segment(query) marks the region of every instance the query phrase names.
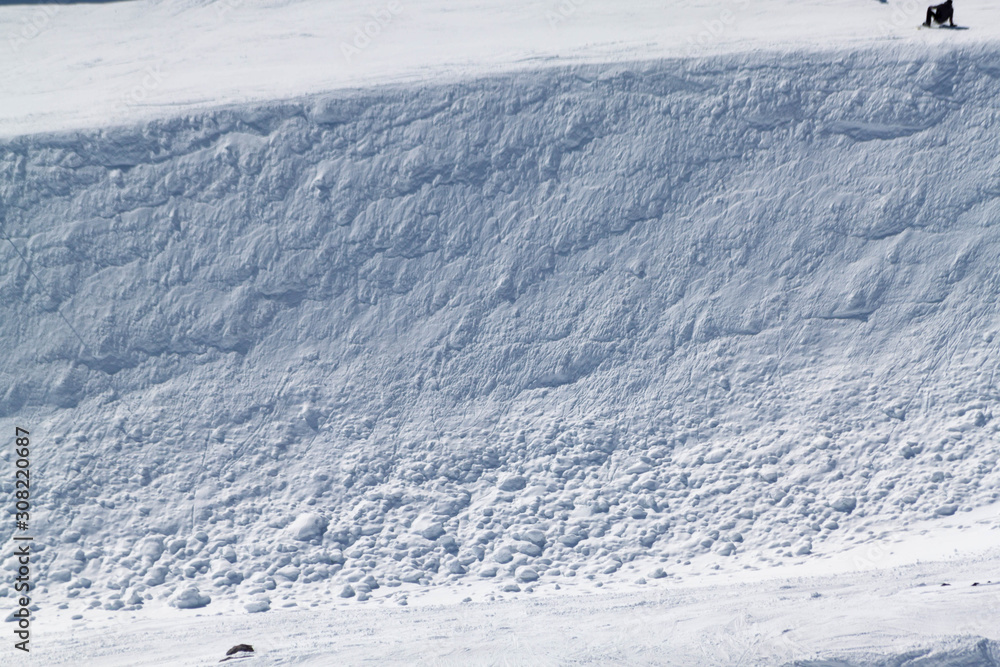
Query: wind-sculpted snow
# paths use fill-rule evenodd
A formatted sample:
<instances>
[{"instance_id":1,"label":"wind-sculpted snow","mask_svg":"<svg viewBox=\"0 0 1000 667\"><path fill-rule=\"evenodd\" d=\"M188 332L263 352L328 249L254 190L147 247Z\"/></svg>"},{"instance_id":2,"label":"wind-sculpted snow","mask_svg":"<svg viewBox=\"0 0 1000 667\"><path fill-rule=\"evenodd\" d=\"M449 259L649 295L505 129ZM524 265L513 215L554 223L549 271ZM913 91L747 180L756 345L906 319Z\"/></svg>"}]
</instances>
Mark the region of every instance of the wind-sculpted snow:
<instances>
[{"instance_id":1,"label":"wind-sculpted snow","mask_svg":"<svg viewBox=\"0 0 1000 667\"><path fill-rule=\"evenodd\" d=\"M36 536L47 597L82 607L133 608L155 599L190 608L231 598L258 612L287 587L324 586L337 596L404 598L423 585L484 577L506 592L580 581L670 577L707 567L759 567L878 538L874 526L954 514L992 502L998 495L996 431L1000 162L995 153L1000 52L984 49L931 53L913 51L744 56L538 71L418 88L381 88L166 120L131 128L15 139L0 145L0 211L3 215L0 425L32 430Z\"/></svg>"}]
</instances>

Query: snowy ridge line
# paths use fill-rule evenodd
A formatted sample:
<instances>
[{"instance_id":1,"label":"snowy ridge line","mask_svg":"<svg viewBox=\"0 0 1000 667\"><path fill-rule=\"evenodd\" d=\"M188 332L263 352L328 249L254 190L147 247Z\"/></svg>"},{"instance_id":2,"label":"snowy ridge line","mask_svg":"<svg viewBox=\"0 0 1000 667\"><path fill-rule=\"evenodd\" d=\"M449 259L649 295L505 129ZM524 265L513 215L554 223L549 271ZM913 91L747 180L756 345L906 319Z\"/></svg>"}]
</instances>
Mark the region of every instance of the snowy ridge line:
<instances>
[{"instance_id":1,"label":"snowy ridge line","mask_svg":"<svg viewBox=\"0 0 1000 667\"><path fill-rule=\"evenodd\" d=\"M614 5L595 3L509 3L487 0L455 6L448 2L400 3L402 12L394 12L385 4L338 6L316 0L294 0L286 3L186 3L167 6L157 2L77 4L57 8L3 7L0 13L0 40L7 55L0 110L0 134L8 136L50 130L111 126L221 102L244 103L388 82L433 83L443 75L462 78L550 63L578 64L774 49L793 55L807 49L855 48L892 41L912 47L996 43L998 35L988 0L964 0L958 16L970 30L914 30L924 7L908 0L854 6L852 21L844 21L841 5L814 1L788 11L787 2L689 1L680 17L672 7L646 0L625 0ZM133 44L147 44L149 57L136 59ZM103 30L112 30L117 39L106 40ZM212 36L195 42L191 34Z\"/></svg>"},{"instance_id":2,"label":"snowy ridge line","mask_svg":"<svg viewBox=\"0 0 1000 667\"><path fill-rule=\"evenodd\" d=\"M10 241L0 265L0 334L4 347L0 424L30 425L39 453L34 461L44 512L36 521L46 596L84 614L168 602L180 608L239 603L256 612L308 585L344 597L401 601L432 584L460 585L476 576L507 593L685 576L710 568L761 568L892 536L873 528L971 511L997 500L996 400L999 164L986 137L995 125L1000 50L984 47L886 58L885 51L803 55L800 59L746 54L711 59L543 70L421 89L397 87L189 115L126 128L14 139L0 144L0 203ZM65 315L93 351L86 355L59 315Z\"/></svg>"}]
</instances>

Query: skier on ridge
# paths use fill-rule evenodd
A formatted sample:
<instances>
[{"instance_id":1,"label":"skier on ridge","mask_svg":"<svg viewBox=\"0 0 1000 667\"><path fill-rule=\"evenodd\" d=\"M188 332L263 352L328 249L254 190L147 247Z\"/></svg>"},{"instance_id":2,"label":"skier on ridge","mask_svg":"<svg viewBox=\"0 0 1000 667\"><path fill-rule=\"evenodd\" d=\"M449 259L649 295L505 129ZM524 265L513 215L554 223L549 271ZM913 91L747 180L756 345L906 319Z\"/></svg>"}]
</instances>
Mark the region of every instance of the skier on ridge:
<instances>
[{"instance_id":1,"label":"skier on ridge","mask_svg":"<svg viewBox=\"0 0 1000 667\"><path fill-rule=\"evenodd\" d=\"M947 0L939 5L928 7L927 12L926 20L922 26L930 28L932 19L938 24L942 26L945 22L949 22L949 27L954 27L953 18L953 11L952 0Z\"/></svg>"}]
</instances>

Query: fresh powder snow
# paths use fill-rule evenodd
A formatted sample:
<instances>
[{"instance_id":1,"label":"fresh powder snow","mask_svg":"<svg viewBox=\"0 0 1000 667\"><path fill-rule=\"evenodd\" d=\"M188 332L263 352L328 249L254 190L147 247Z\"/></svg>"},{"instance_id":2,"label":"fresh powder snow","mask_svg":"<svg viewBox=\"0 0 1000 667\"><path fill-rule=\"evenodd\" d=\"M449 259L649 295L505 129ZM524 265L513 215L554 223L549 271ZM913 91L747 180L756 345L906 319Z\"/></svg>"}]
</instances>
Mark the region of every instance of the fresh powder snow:
<instances>
[{"instance_id":1,"label":"fresh powder snow","mask_svg":"<svg viewBox=\"0 0 1000 667\"><path fill-rule=\"evenodd\" d=\"M927 7L907 2L642 2L276 2L134 2L0 5L0 303L0 488L4 492L0 664L215 664L236 644L254 645L247 664L1000 665L999 419L1000 163L997 154L1000 42L986 2L956 3L957 30L916 30ZM31 431L31 655L14 648L18 623L15 428Z\"/></svg>"}]
</instances>

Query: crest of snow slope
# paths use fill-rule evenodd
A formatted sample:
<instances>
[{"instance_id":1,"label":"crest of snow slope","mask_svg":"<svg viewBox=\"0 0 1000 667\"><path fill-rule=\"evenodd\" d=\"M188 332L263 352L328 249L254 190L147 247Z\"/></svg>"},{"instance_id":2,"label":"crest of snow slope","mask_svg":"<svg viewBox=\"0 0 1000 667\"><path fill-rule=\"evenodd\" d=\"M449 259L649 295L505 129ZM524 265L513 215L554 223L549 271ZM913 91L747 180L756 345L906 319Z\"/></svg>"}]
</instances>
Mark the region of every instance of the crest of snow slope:
<instances>
[{"instance_id":1,"label":"crest of snow slope","mask_svg":"<svg viewBox=\"0 0 1000 667\"><path fill-rule=\"evenodd\" d=\"M125 2L0 6L0 136L112 126L218 104L276 99L349 87L405 81L436 81L529 68L548 62L572 64L741 52L754 49L793 50L894 43L931 46L978 43L1000 37L994 3L984 0L962 0L956 3L956 20L969 31L917 31L927 4L916 0L856 0L847 4L838 0L687 0L682 4L657 0L461 0L364 0L132 0Z\"/></svg>"},{"instance_id":2,"label":"crest of snow slope","mask_svg":"<svg viewBox=\"0 0 1000 667\"><path fill-rule=\"evenodd\" d=\"M133 609L154 599L185 607L240 601L265 610L268 597L318 584L341 596L404 596L416 586L481 576L508 590L643 574L661 577L719 565L757 567L872 539L875 522L898 526L987 504L996 499L997 226L1000 166L994 150L1000 53L986 46L933 53L884 50L776 57L766 54L547 70L423 88L387 88L201 113L124 128L13 139L0 146L0 212L3 216L0 429L29 428L33 433L34 520L45 597L78 608Z\"/></svg>"}]
</instances>

